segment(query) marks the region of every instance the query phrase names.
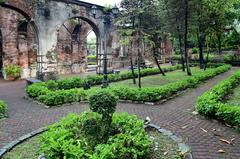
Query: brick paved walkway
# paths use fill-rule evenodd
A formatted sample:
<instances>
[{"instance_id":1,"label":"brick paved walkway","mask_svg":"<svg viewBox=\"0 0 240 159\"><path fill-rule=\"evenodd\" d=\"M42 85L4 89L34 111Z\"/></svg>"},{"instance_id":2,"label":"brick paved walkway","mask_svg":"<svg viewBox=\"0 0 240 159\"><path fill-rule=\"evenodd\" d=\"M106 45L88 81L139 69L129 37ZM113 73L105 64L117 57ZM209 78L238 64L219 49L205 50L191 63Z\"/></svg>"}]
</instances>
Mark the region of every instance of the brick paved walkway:
<instances>
[{"instance_id":1,"label":"brick paved walkway","mask_svg":"<svg viewBox=\"0 0 240 159\"><path fill-rule=\"evenodd\" d=\"M118 112L126 111L132 114L135 114L144 119L147 115L152 119L152 123L159 125L176 133L178 136L183 138L185 142L191 146L193 153L194 159L240 159L240 133L214 120L207 120L197 114L197 116L190 114L194 109L195 101L197 97L220 81L232 74L237 68L233 68L232 70L216 77L203 84L197 88L186 92L186 93L172 100L157 106L151 106L135 104L118 104ZM46 109L39 105L23 99L23 92L25 84L24 81L20 81L12 83L7 82L1 83L0 81L0 99L6 100L9 106L9 118L2 121L0 121L0 147L21 136L27 133L54 122L71 112L79 113L87 109L87 106L81 105L76 105ZM236 138L231 146L218 140L221 138L229 140ZM217 152L221 149L227 152L223 154Z\"/></svg>"}]
</instances>

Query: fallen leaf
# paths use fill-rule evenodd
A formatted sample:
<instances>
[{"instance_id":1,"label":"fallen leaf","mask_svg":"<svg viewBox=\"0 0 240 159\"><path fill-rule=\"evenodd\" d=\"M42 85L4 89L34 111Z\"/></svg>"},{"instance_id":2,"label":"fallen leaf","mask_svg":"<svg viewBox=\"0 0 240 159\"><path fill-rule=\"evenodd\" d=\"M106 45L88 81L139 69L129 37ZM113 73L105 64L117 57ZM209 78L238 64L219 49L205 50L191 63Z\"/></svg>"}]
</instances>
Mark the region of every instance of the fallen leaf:
<instances>
[{"instance_id":1,"label":"fallen leaf","mask_svg":"<svg viewBox=\"0 0 240 159\"><path fill-rule=\"evenodd\" d=\"M180 128L185 129L189 126L183 126Z\"/></svg>"},{"instance_id":2,"label":"fallen leaf","mask_svg":"<svg viewBox=\"0 0 240 159\"><path fill-rule=\"evenodd\" d=\"M233 143L225 139L220 138L222 139L218 139L221 141L228 144L232 144Z\"/></svg>"},{"instance_id":3,"label":"fallen leaf","mask_svg":"<svg viewBox=\"0 0 240 159\"><path fill-rule=\"evenodd\" d=\"M200 129L206 133L208 132L208 131L202 128Z\"/></svg>"},{"instance_id":4,"label":"fallen leaf","mask_svg":"<svg viewBox=\"0 0 240 159\"><path fill-rule=\"evenodd\" d=\"M232 126L226 123L225 124L226 126L232 128Z\"/></svg>"},{"instance_id":5,"label":"fallen leaf","mask_svg":"<svg viewBox=\"0 0 240 159\"><path fill-rule=\"evenodd\" d=\"M233 142L235 139L236 138L233 138L229 141Z\"/></svg>"},{"instance_id":6,"label":"fallen leaf","mask_svg":"<svg viewBox=\"0 0 240 159\"><path fill-rule=\"evenodd\" d=\"M224 153L227 152L221 149L217 151L220 153Z\"/></svg>"},{"instance_id":7,"label":"fallen leaf","mask_svg":"<svg viewBox=\"0 0 240 159\"><path fill-rule=\"evenodd\" d=\"M164 156L165 156L169 153L168 152L169 151L164 152Z\"/></svg>"}]
</instances>

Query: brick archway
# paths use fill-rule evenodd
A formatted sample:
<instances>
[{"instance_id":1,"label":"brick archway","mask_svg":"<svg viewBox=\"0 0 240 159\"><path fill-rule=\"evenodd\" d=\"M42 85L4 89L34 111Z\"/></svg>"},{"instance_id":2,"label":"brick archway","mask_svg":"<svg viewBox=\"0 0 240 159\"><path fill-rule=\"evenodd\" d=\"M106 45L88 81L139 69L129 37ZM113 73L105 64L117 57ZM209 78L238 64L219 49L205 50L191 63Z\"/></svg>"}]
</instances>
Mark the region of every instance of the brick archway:
<instances>
[{"instance_id":1,"label":"brick archway","mask_svg":"<svg viewBox=\"0 0 240 159\"><path fill-rule=\"evenodd\" d=\"M1 58L2 62L2 66L3 68L10 64L16 64L22 66L22 78L35 77L36 71L38 69L37 60L38 49L39 45L38 34L38 30L36 25L29 14L22 10L16 7L9 4L1 4L0 7L1 9L0 28L2 32L2 49L2 54ZM26 33L21 32L22 30L18 28L23 26L23 23L26 28ZM5 79L7 77L3 74Z\"/></svg>"},{"instance_id":2,"label":"brick archway","mask_svg":"<svg viewBox=\"0 0 240 159\"><path fill-rule=\"evenodd\" d=\"M96 36L95 51L97 57L99 50L100 47L98 42L101 40L100 33L98 28L95 23L85 17L78 16L74 16L67 20L58 28L57 33L57 43L55 49L55 51L57 55L57 67L58 65L57 72L60 74L76 74L86 72L88 69L88 56L87 39L90 33L94 32ZM97 69L97 65L96 63L94 67L91 66L91 69Z\"/></svg>"}]
</instances>

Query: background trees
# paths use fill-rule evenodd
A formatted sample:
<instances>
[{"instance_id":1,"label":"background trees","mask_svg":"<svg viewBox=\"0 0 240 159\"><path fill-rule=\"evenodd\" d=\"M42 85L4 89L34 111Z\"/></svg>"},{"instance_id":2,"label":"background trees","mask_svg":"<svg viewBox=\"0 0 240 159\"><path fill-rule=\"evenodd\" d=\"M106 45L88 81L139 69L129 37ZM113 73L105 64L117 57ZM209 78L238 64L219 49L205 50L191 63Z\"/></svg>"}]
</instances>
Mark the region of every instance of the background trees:
<instances>
[{"instance_id":1,"label":"background trees","mask_svg":"<svg viewBox=\"0 0 240 159\"><path fill-rule=\"evenodd\" d=\"M182 67L183 71L187 70L187 74L191 75L188 59L189 57L188 50L195 47L199 54L199 60L200 68L203 69L207 62L207 59L204 59L205 52L210 52L210 50L214 51L215 48L219 54L222 52L222 46L240 45L239 44L240 35L237 28L238 28L240 20L240 0L227 0L229 1L221 0L123 0L121 4L122 10L122 16L120 17L122 26L129 28L131 26L132 31L131 35L132 39L140 37L140 44L143 42L148 44L152 49L152 54L155 58L159 52L158 50L165 35L170 35L176 44L175 47L176 52L180 53L182 61Z\"/></svg>"}]
</instances>

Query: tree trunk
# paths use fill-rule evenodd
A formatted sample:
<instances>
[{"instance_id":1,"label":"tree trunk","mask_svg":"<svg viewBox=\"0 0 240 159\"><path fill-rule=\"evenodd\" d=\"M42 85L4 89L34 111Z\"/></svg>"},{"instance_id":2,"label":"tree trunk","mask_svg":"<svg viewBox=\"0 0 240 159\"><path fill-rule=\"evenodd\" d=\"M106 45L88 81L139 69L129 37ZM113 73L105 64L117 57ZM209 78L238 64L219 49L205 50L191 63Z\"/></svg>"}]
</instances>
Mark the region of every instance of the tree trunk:
<instances>
[{"instance_id":1,"label":"tree trunk","mask_svg":"<svg viewBox=\"0 0 240 159\"><path fill-rule=\"evenodd\" d=\"M207 69L209 57L210 51L208 46L208 50L205 64L204 69L205 71Z\"/></svg>"},{"instance_id":2,"label":"tree trunk","mask_svg":"<svg viewBox=\"0 0 240 159\"><path fill-rule=\"evenodd\" d=\"M221 35L219 35L217 36L218 42L218 53L221 54L222 53L221 42Z\"/></svg>"},{"instance_id":3,"label":"tree trunk","mask_svg":"<svg viewBox=\"0 0 240 159\"><path fill-rule=\"evenodd\" d=\"M138 72L138 87L141 88L141 59L140 55L141 57L140 48L140 35L139 30L137 34L138 34L137 37L138 35L137 39L138 51L137 58Z\"/></svg>"},{"instance_id":4,"label":"tree trunk","mask_svg":"<svg viewBox=\"0 0 240 159\"><path fill-rule=\"evenodd\" d=\"M154 56L155 61L160 72L163 76L166 76L159 63L157 57L156 52L156 48L153 48Z\"/></svg>"},{"instance_id":5,"label":"tree trunk","mask_svg":"<svg viewBox=\"0 0 240 159\"><path fill-rule=\"evenodd\" d=\"M179 46L181 58L182 67L182 71L185 72L185 65L184 56L182 42L182 37L180 31L179 25L178 24L177 29L178 36ZM175 22L178 23L177 17Z\"/></svg>"},{"instance_id":6,"label":"tree trunk","mask_svg":"<svg viewBox=\"0 0 240 159\"><path fill-rule=\"evenodd\" d=\"M130 56L131 54L130 58L131 70L133 82L133 84L136 84L136 81L134 71L134 67L133 62L132 51L131 53ZM132 50L132 42L131 44L131 52ZM128 52L130 52L130 50L128 47Z\"/></svg>"},{"instance_id":7,"label":"tree trunk","mask_svg":"<svg viewBox=\"0 0 240 159\"><path fill-rule=\"evenodd\" d=\"M199 59L200 69L204 69L204 58L203 45L204 45L203 42L203 38L201 34L203 33L199 32L198 39L199 53Z\"/></svg>"},{"instance_id":8,"label":"tree trunk","mask_svg":"<svg viewBox=\"0 0 240 159\"><path fill-rule=\"evenodd\" d=\"M185 41L184 43L185 47L184 45L185 51L185 55L186 65L187 71L187 75L191 76L192 74L189 66L188 51L187 49L188 45L188 13L189 15L188 10L188 0L185 0L185 26L184 41Z\"/></svg>"}]
</instances>

